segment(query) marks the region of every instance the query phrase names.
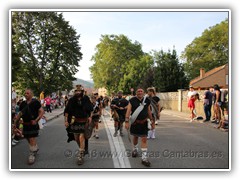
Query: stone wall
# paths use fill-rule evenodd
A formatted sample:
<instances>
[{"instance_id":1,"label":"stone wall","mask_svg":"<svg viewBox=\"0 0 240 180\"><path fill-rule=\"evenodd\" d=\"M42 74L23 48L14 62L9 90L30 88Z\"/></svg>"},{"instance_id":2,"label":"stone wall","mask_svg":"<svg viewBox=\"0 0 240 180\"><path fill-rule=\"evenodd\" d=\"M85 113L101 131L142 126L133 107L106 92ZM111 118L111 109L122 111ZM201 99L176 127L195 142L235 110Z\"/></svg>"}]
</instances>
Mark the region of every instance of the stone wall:
<instances>
[{"instance_id":1,"label":"stone wall","mask_svg":"<svg viewBox=\"0 0 240 180\"><path fill-rule=\"evenodd\" d=\"M173 92L157 93L157 95L160 99L161 104L164 108L176 111L185 112L190 114L190 111L187 105L187 95L188 91L186 90L178 90L178 92ZM200 96L200 100L197 100L195 103L197 114L198 115L203 116L204 119L205 117L203 106L203 98L204 90L199 90L201 91L196 91L198 92Z\"/></svg>"}]
</instances>

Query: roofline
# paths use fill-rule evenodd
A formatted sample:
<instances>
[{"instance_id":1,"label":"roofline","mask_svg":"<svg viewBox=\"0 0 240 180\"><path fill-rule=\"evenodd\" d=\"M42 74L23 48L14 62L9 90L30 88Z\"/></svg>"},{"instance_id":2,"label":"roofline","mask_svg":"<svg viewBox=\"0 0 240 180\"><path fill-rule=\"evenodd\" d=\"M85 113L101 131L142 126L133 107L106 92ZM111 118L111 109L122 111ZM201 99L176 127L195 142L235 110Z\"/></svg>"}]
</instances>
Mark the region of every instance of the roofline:
<instances>
[{"instance_id":1,"label":"roofline","mask_svg":"<svg viewBox=\"0 0 240 180\"><path fill-rule=\"evenodd\" d=\"M217 67L211 70L206 72L207 73L211 72L212 71L217 68L220 68L218 70L212 73L211 73L208 75L201 78L200 77L200 76L197 77L192 80L191 80L189 84L192 85L195 83L200 82L202 80L203 80L208 77L213 75L221 70L225 68L228 63L227 64ZM193 82L193 83L191 82L195 80L197 82Z\"/></svg>"}]
</instances>

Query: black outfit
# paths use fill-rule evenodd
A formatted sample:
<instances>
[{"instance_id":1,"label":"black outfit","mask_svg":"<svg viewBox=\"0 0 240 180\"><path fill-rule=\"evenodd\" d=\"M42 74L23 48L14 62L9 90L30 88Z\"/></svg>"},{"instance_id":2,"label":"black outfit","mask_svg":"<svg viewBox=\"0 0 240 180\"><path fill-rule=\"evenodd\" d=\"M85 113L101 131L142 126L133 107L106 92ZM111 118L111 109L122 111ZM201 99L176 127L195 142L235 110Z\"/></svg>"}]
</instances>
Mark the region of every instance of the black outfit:
<instances>
[{"instance_id":1,"label":"black outfit","mask_svg":"<svg viewBox=\"0 0 240 180\"><path fill-rule=\"evenodd\" d=\"M116 98L112 100L111 105L116 105L116 106L125 108L128 104L129 103L126 99L122 98ZM118 113L119 117L119 121L122 122L126 121L125 120L126 109L120 110L122 109L115 108L117 113Z\"/></svg>"},{"instance_id":2,"label":"black outfit","mask_svg":"<svg viewBox=\"0 0 240 180\"><path fill-rule=\"evenodd\" d=\"M131 135L141 137L146 137L148 133L147 119L148 117L148 108L150 104L150 99L148 98L145 99L145 104L143 110L141 111L133 124L131 124L130 131ZM134 97L129 100L129 101L132 107L131 112L132 110L131 115L137 109L142 102L144 98L140 101L137 97Z\"/></svg>"},{"instance_id":3,"label":"black outfit","mask_svg":"<svg viewBox=\"0 0 240 180\"><path fill-rule=\"evenodd\" d=\"M206 121L209 121L211 117L211 113L212 101L212 96L213 96L211 92L209 90L205 92L204 95L205 95L204 102L204 112L206 117Z\"/></svg>"},{"instance_id":4,"label":"black outfit","mask_svg":"<svg viewBox=\"0 0 240 180\"><path fill-rule=\"evenodd\" d=\"M31 124L31 120L35 120L38 116L38 112L41 107L41 106L40 102L35 99L32 99L32 100L28 105L26 101L23 101L20 105L19 110L20 110L22 114L21 118L23 119L23 134L25 138L37 137L38 136L39 126L37 122L35 125L33 125Z\"/></svg>"},{"instance_id":5,"label":"black outfit","mask_svg":"<svg viewBox=\"0 0 240 180\"><path fill-rule=\"evenodd\" d=\"M46 108L47 112L51 112L49 113L53 112L51 110L51 106L50 105L46 105Z\"/></svg>"},{"instance_id":6,"label":"black outfit","mask_svg":"<svg viewBox=\"0 0 240 180\"><path fill-rule=\"evenodd\" d=\"M75 121L74 123L69 125L68 133L84 133L85 125L88 118L89 117L90 117L91 112L93 109L92 104L90 101L89 97L85 95L80 100L75 96L69 99L68 103L65 109L65 113L68 113L68 122L71 123L71 120L73 116L75 117ZM79 123L78 119L82 119L81 120Z\"/></svg>"}]
</instances>

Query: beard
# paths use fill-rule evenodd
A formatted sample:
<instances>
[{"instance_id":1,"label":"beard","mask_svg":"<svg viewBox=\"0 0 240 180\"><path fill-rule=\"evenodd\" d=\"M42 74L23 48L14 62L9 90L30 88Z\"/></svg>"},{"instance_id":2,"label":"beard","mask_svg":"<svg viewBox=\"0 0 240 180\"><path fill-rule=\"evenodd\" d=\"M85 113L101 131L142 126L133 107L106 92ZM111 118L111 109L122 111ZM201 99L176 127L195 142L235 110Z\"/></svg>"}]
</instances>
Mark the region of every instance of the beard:
<instances>
[{"instance_id":1,"label":"beard","mask_svg":"<svg viewBox=\"0 0 240 180\"><path fill-rule=\"evenodd\" d=\"M77 98L79 98L83 97L83 93L79 93L75 94L76 99Z\"/></svg>"}]
</instances>

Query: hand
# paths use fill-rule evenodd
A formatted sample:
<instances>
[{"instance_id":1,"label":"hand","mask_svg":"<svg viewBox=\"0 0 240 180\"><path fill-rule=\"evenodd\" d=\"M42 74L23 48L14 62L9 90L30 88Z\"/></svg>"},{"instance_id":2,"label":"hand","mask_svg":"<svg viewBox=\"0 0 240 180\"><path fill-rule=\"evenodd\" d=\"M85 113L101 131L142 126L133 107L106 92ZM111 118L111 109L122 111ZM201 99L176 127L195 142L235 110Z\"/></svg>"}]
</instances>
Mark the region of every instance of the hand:
<instances>
[{"instance_id":1,"label":"hand","mask_svg":"<svg viewBox=\"0 0 240 180\"><path fill-rule=\"evenodd\" d=\"M68 121L65 121L65 127L68 127L69 125Z\"/></svg>"},{"instance_id":2,"label":"hand","mask_svg":"<svg viewBox=\"0 0 240 180\"><path fill-rule=\"evenodd\" d=\"M34 120L29 121L31 122L31 125L36 125L38 123L36 122L38 121Z\"/></svg>"},{"instance_id":3,"label":"hand","mask_svg":"<svg viewBox=\"0 0 240 180\"><path fill-rule=\"evenodd\" d=\"M88 119L89 123L90 125L92 121L92 117L89 117Z\"/></svg>"},{"instance_id":4,"label":"hand","mask_svg":"<svg viewBox=\"0 0 240 180\"><path fill-rule=\"evenodd\" d=\"M129 128L129 122L127 121L125 121L125 129L128 130Z\"/></svg>"}]
</instances>

